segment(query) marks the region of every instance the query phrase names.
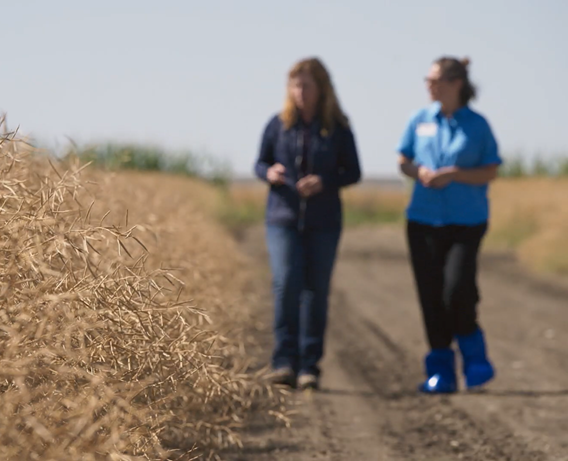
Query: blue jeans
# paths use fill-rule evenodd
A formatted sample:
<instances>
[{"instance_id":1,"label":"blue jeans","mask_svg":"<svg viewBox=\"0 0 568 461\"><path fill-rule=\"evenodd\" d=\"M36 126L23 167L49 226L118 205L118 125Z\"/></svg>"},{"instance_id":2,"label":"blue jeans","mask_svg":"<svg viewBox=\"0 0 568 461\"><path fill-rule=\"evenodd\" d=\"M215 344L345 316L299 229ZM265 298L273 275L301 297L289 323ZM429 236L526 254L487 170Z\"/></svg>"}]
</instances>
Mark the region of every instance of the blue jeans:
<instances>
[{"instance_id":1,"label":"blue jeans","mask_svg":"<svg viewBox=\"0 0 568 461\"><path fill-rule=\"evenodd\" d=\"M328 299L331 278L341 232L339 229L328 231L307 231L300 233L296 228L272 225L267 225L267 243L273 280L272 284L274 301L274 328L275 344L272 360L273 369L290 367L298 374L308 373L319 375L318 364L324 353L324 337L327 319Z\"/></svg>"}]
</instances>

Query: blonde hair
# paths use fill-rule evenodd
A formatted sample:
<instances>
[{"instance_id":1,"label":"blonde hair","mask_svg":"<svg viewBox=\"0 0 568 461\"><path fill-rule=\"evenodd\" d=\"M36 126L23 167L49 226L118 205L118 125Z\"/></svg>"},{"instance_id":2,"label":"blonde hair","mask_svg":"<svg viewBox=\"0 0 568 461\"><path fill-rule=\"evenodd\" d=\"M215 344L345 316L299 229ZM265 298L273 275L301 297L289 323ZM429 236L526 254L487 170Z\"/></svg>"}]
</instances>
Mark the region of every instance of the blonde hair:
<instances>
[{"instance_id":1,"label":"blonde hair","mask_svg":"<svg viewBox=\"0 0 568 461\"><path fill-rule=\"evenodd\" d=\"M338 101L329 73L321 61L315 57L298 61L290 70L288 76L288 84L292 78L294 78L303 73L309 74L314 80L318 88L320 95L320 100L318 104L317 113L322 124L322 128L331 132L335 128L336 124L346 127L348 126L348 119L342 110ZM288 89L283 111L281 112L280 117L286 129L291 128L297 121L298 115L296 106Z\"/></svg>"}]
</instances>

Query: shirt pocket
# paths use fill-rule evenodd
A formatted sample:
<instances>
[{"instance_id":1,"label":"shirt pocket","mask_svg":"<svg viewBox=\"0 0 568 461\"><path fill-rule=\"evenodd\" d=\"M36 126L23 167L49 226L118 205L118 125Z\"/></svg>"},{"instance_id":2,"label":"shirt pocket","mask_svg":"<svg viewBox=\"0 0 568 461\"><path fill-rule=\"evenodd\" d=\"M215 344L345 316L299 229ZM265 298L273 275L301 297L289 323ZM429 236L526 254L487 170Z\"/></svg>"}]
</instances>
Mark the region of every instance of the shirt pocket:
<instances>
[{"instance_id":1,"label":"shirt pocket","mask_svg":"<svg viewBox=\"0 0 568 461\"><path fill-rule=\"evenodd\" d=\"M462 168L473 168L479 165L481 158L481 148L480 143L465 134L462 132L456 134L456 136L450 147L450 154L447 159L449 165L456 166Z\"/></svg>"},{"instance_id":2,"label":"shirt pocket","mask_svg":"<svg viewBox=\"0 0 568 461\"><path fill-rule=\"evenodd\" d=\"M285 131L279 136L275 146L274 155L274 159L275 163L280 163L288 168L294 164L295 147L294 143L296 139L292 131Z\"/></svg>"},{"instance_id":3,"label":"shirt pocket","mask_svg":"<svg viewBox=\"0 0 568 461\"><path fill-rule=\"evenodd\" d=\"M320 174L330 173L338 169L337 154L337 143L332 141L330 135L325 137L314 138L311 148L314 161L314 173Z\"/></svg>"},{"instance_id":4,"label":"shirt pocket","mask_svg":"<svg viewBox=\"0 0 568 461\"><path fill-rule=\"evenodd\" d=\"M415 158L415 162L420 165L433 169L438 167L437 144L437 135L416 135L414 146Z\"/></svg>"}]
</instances>

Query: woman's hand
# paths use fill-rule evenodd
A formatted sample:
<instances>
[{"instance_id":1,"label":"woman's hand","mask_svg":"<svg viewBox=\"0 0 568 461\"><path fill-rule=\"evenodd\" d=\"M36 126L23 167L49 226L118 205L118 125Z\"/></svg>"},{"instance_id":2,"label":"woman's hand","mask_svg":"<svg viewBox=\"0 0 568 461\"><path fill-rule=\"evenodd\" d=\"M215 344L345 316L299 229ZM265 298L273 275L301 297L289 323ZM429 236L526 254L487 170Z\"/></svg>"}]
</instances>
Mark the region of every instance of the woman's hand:
<instances>
[{"instance_id":1,"label":"woman's hand","mask_svg":"<svg viewBox=\"0 0 568 461\"><path fill-rule=\"evenodd\" d=\"M453 167L444 167L434 171L427 168L428 167L420 166L418 172L418 178L422 184L426 187L439 188L444 188L451 182L455 179L457 168Z\"/></svg>"},{"instance_id":2,"label":"woman's hand","mask_svg":"<svg viewBox=\"0 0 568 461\"><path fill-rule=\"evenodd\" d=\"M431 183L436 173L436 172L424 166L419 166L418 169L417 175L417 179L421 182L423 186L427 187L431 187Z\"/></svg>"},{"instance_id":3,"label":"woman's hand","mask_svg":"<svg viewBox=\"0 0 568 461\"><path fill-rule=\"evenodd\" d=\"M273 185L283 185L285 182L285 175L286 169L281 163L277 163L272 166L268 168L266 176L269 183Z\"/></svg>"},{"instance_id":4,"label":"woman's hand","mask_svg":"<svg viewBox=\"0 0 568 461\"><path fill-rule=\"evenodd\" d=\"M296 185L298 191L302 197L307 198L317 194L323 190L323 185L321 177L317 175L308 175L298 181Z\"/></svg>"},{"instance_id":5,"label":"woman's hand","mask_svg":"<svg viewBox=\"0 0 568 461\"><path fill-rule=\"evenodd\" d=\"M455 179L457 171L457 167L444 167L435 171L433 176L430 181L430 186L436 188L444 188Z\"/></svg>"}]
</instances>

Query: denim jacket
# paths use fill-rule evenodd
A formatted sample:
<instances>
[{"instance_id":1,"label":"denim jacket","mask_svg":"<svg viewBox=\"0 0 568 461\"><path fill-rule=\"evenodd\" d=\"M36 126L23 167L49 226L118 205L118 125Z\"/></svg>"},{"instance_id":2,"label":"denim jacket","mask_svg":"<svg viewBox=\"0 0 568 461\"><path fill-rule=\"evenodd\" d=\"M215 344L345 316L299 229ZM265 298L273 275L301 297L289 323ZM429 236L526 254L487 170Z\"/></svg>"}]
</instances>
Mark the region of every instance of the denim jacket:
<instances>
[{"instance_id":1,"label":"denim jacket","mask_svg":"<svg viewBox=\"0 0 568 461\"><path fill-rule=\"evenodd\" d=\"M361 174L357 150L353 134L350 129L339 125L331 132L322 129L319 121L315 120L310 126L310 140L307 163L307 174L320 175L324 189L320 193L304 200L296 190L296 183L301 177L300 165L303 147L302 122L297 123L289 129L285 129L278 115L271 119L264 130L258 159L255 165L255 173L260 179L267 180L267 170L276 163L282 164L286 169L286 183L278 186L270 185L266 214L266 224L297 227L301 230L328 230L342 228L342 208L339 193L340 188L356 183L360 180Z\"/></svg>"}]
</instances>

